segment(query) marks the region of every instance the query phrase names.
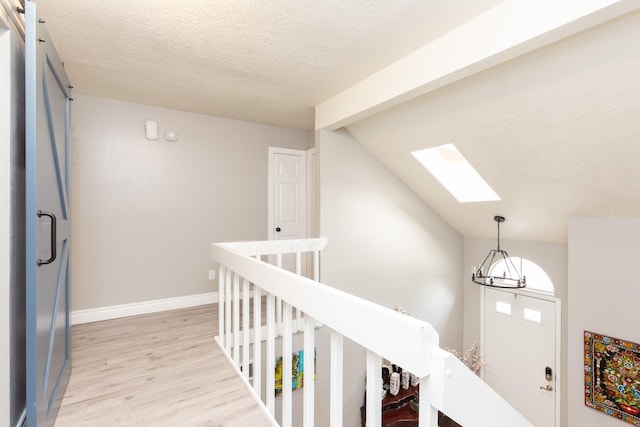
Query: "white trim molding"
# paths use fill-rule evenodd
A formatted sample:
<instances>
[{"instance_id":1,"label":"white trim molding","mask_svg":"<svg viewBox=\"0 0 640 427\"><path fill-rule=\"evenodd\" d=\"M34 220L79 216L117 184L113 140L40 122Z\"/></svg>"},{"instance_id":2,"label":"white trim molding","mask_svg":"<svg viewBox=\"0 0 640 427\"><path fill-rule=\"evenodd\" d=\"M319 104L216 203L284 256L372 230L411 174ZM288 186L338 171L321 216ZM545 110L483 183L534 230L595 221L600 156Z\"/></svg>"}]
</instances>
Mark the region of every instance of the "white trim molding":
<instances>
[{"instance_id":1,"label":"white trim molding","mask_svg":"<svg viewBox=\"0 0 640 427\"><path fill-rule=\"evenodd\" d=\"M218 292L212 292L200 294L183 296L118 305L71 311L71 324L74 325L114 319L158 312L209 304L213 304L218 302Z\"/></svg>"},{"instance_id":2,"label":"white trim molding","mask_svg":"<svg viewBox=\"0 0 640 427\"><path fill-rule=\"evenodd\" d=\"M335 130L382 111L507 61L634 11L640 7L640 2L621 0L568 0L560 2L555 0L524 1L520 0L507 0L382 69L315 107L315 129Z\"/></svg>"}]
</instances>

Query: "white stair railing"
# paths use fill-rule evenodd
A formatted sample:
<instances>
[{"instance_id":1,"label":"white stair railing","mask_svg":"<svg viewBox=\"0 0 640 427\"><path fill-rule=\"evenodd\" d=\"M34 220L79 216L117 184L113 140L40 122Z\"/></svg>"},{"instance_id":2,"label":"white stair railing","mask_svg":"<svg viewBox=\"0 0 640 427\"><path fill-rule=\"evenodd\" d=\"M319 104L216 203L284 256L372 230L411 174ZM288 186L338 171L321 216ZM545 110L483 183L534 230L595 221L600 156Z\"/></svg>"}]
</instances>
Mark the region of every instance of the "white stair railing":
<instances>
[{"instance_id":1,"label":"white stair railing","mask_svg":"<svg viewBox=\"0 0 640 427\"><path fill-rule=\"evenodd\" d=\"M242 373L242 378L249 384L249 370L253 366L252 390L258 400L263 403L272 417L275 412L275 368L276 338L281 336L283 360L281 426L291 427L293 418L291 376L292 335L297 332L304 332L304 379L314 377L315 328L321 324L331 329L330 416L330 427L342 427L343 336L367 348L366 422L368 427L380 427L382 420L380 396L382 389L381 362L383 358L392 361L420 378L419 427L437 427L438 409L465 427L484 427L489 425L530 426L531 424L455 357L439 347L439 336L430 324L319 283L319 252L327 246L327 240L315 239L222 243L211 245L211 258L219 264L219 330L216 339L229 358ZM314 426L314 381L304 381L303 396L303 426ZM301 276L304 254L312 254L312 279ZM288 253L295 256L295 273L279 267ZM263 296L266 301L266 316L262 316ZM265 262L264 258L275 259L276 266ZM264 340L266 355L261 353ZM264 384L261 370L264 362Z\"/></svg>"}]
</instances>

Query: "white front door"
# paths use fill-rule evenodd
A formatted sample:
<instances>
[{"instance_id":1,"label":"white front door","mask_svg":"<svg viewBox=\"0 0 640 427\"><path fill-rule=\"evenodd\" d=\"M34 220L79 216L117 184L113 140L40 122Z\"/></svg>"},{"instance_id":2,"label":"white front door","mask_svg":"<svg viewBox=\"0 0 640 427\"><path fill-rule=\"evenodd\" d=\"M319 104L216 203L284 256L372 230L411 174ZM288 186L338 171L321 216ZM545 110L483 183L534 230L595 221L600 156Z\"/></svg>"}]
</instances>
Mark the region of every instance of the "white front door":
<instances>
[{"instance_id":1,"label":"white front door","mask_svg":"<svg viewBox=\"0 0 640 427\"><path fill-rule=\"evenodd\" d=\"M483 356L483 377L486 382L536 427L555 427L558 419L556 412L559 408L557 399L559 356L557 336L559 332L556 321L559 325L558 301L552 298L539 297L514 291L484 288Z\"/></svg>"},{"instance_id":2,"label":"white front door","mask_svg":"<svg viewBox=\"0 0 640 427\"><path fill-rule=\"evenodd\" d=\"M306 194L307 190L306 151L298 150L270 147L269 152L269 239L286 239L305 238L307 230Z\"/></svg>"}]
</instances>

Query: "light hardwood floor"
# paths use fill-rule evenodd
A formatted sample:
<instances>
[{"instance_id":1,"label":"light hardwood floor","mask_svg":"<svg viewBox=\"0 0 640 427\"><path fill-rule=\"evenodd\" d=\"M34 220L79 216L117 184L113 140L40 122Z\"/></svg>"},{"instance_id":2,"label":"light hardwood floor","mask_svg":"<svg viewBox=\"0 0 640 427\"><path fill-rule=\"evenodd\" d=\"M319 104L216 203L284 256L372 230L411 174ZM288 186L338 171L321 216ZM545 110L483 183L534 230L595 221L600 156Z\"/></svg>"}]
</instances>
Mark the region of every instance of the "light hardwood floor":
<instances>
[{"instance_id":1,"label":"light hardwood floor","mask_svg":"<svg viewBox=\"0 0 640 427\"><path fill-rule=\"evenodd\" d=\"M78 426L200 426L259 427L272 425L257 404L214 340L217 330L217 305L202 306L153 314L72 326L72 375L55 426L59 427Z\"/></svg>"}]
</instances>

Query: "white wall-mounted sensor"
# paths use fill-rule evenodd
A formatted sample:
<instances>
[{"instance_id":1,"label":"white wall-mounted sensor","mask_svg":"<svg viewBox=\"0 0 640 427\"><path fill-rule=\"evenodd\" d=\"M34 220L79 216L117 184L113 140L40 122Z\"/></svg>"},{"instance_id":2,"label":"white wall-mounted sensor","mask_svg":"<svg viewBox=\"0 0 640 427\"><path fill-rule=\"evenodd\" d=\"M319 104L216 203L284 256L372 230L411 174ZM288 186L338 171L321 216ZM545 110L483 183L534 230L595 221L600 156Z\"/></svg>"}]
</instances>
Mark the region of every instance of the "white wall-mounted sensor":
<instances>
[{"instance_id":1,"label":"white wall-mounted sensor","mask_svg":"<svg viewBox=\"0 0 640 427\"><path fill-rule=\"evenodd\" d=\"M155 121L151 120L147 120L146 122L145 120L145 135L148 140L157 140L159 136L158 133L158 123Z\"/></svg>"},{"instance_id":2,"label":"white wall-mounted sensor","mask_svg":"<svg viewBox=\"0 0 640 427\"><path fill-rule=\"evenodd\" d=\"M170 129L166 129L168 130L165 130L165 140L172 142L177 142L178 140L178 131Z\"/></svg>"}]
</instances>

